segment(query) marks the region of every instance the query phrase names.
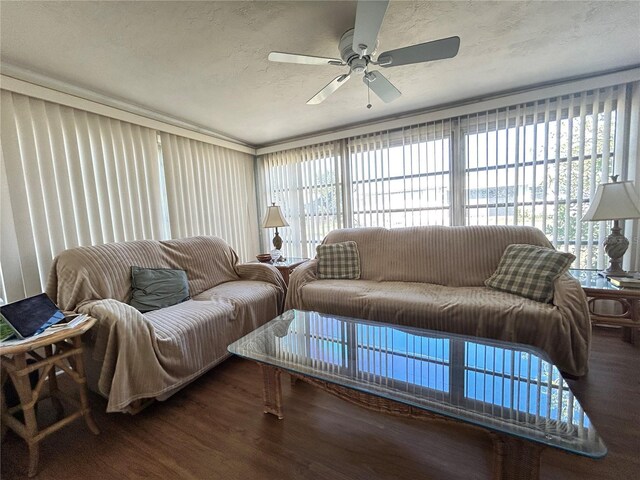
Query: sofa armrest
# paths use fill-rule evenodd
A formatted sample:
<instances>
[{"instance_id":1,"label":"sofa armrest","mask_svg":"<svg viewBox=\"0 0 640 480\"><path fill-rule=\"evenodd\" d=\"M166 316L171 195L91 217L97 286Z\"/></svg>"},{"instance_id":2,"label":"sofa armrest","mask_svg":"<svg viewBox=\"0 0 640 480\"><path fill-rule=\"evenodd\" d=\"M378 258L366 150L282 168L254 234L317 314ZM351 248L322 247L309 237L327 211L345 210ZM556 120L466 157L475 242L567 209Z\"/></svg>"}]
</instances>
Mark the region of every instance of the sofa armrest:
<instances>
[{"instance_id":1,"label":"sofa armrest","mask_svg":"<svg viewBox=\"0 0 640 480\"><path fill-rule=\"evenodd\" d=\"M143 314L132 306L114 299L91 300L78 305L77 312L87 314L96 319L97 321L91 332L94 343L94 358L102 358L106 349L112 333L116 328L123 329L130 331L136 331L143 330L148 333L153 332L153 327Z\"/></svg>"},{"instance_id":2,"label":"sofa armrest","mask_svg":"<svg viewBox=\"0 0 640 480\"><path fill-rule=\"evenodd\" d=\"M317 280L317 259L311 259L296 268L292 273L289 280L289 288L285 303L285 310L296 309L304 309L302 298L301 289L307 284L316 280Z\"/></svg>"},{"instance_id":3,"label":"sofa armrest","mask_svg":"<svg viewBox=\"0 0 640 480\"><path fill-rule=\"evenodd\" d=\"M79 313L87 314L101 321L110 322L118 321L121 318L127 321L136 321L147 322L142 313L132 306L126 303L113 299L102 299L98 300L91 300L80 303L76 310Z\"/></svg>"},{"instance_id":4,"label":"sofa armrest","mask_svg":"<svg viewBox=\"0 0 640 480\"><path fill-rule=\"evenodd\" d=\"M235 265L236 272L239 276L241 280L246 280L261 281L273 284L282 289L283 295L286 294L287 288L283 278L278 269L271 265L263 263L244 263Z\"/></svg>"},{"instance_id":5,"label":"sofa armrest","mask_svg":"<svg viewBox=\"0 0 640 480\"><path fill-rule=\"evenodd\" d=\"M571 336L574 354L574 357L580 353L584 360L584 368L577 368L577 370L582 370L585 375L587 372L587 363L591 341L592 332L590 315L586 296L579 282L574 278L570 274L566 273L557 278L554 284L554 297L552 303L556 307L561 311L563 317L568 320L571 326Z\"/></svg>"},{"instance_id":6,"label":"sofa armrest","mask_svg":"<svg viewBox=\"0 0 640 480\"><path fill-rule=\"evenodd\" d=\"M100 371L98 383L98 391L109 399L107 411L122 411L113 405L112 390L120 391L128 386L114 381L117 370L124 370L131 369L134 363L144 362L155 358L153 347L158 340L153 323L135 308L123 302L113 299L84 301L76 310L80 313L86 313L98 320L90 332L91 338L91 359L100 363Z\"/></svg>"}]
</instances>

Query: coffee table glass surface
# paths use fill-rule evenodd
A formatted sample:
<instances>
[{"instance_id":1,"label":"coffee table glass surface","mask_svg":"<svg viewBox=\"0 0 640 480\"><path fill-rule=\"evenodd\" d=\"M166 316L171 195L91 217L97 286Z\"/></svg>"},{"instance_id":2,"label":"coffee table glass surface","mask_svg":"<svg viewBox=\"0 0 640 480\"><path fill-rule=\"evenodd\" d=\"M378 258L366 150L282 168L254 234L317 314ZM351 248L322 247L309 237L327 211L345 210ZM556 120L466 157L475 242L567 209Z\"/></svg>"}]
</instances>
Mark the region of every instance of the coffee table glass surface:
<instances>
[{"instance_id":1,"label":"coffee table glass surface","mask_svg":"<svg viewBox=\"0 0 640 480\"><path fill-rule=\"evenodd\" d=\"M287 371L387 399L484 428L593 458L603 457L608 451L589 418L558 370L539 349L525 345L343 317L291 310L276 318L229 346L229 351L239 356Z\"/></svg>"}]
</instances>

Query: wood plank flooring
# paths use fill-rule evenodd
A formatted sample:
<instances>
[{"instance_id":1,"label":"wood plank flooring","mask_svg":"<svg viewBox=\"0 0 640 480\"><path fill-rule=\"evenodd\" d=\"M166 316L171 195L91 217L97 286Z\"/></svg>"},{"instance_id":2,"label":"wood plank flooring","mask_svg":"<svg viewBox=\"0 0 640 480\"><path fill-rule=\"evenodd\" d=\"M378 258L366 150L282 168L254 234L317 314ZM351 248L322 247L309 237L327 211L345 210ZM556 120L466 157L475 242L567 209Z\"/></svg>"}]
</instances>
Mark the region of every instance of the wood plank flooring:
<instances>
[{"instance_id":1,"label":"wood plank flooring","mask_svg":"<svg viewBox=\"0 0 640 480\"><path fill-rule=\"evenodd\" d=\"M104 413L106 402L94 393L90 397L101 434L94 437L80 420L49 437L41 445L39 479L216 479L235 480L330 479L335 480L488 479L491 471L491 443L487 435L459 426L431 424L374 413L349 404L303 383L291 387L288 381L283 382L284 421L261 413L261 379L256 364L233 357L165 402L157 403L136 416ZM595 329L589 376L569 383L609 448L608 456L598 461L547 449L542 454L541 480L599 479L624 480L640 477L640 350L622 341L618 330ZM0 474L3 480L25 478L28 461L26 444L10 431L1 448ZM53 418L51 406L46 401L41 404L39 417L43 422Z\"/></svg>"}]
</instances>

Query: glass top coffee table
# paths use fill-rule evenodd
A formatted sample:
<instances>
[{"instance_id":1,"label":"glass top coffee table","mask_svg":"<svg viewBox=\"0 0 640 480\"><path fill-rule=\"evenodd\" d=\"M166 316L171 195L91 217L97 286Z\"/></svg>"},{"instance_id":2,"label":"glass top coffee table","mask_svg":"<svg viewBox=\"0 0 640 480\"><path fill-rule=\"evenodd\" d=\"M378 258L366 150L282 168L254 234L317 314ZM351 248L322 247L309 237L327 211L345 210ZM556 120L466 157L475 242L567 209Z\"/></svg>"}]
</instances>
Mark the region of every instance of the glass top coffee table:
<instances>
[{"instance_id":1,"label":"glass top coffee table","mask_svg":"<svg viewBox=\"0 0 640 480\"><path fill-rule=\"evenodd\" d=\"M494 442L494 478L538 479L541 450L546 446L593 458L605 457L607 449L584 410L557 369L538 348L524 345L303 311L290 310L229 346L229 352L260 363L264 380L264 411L282 418L280 375L282 371L349 401L377 411L441 421L460 422L488 431Z\"/></svg>"}]
</instances>

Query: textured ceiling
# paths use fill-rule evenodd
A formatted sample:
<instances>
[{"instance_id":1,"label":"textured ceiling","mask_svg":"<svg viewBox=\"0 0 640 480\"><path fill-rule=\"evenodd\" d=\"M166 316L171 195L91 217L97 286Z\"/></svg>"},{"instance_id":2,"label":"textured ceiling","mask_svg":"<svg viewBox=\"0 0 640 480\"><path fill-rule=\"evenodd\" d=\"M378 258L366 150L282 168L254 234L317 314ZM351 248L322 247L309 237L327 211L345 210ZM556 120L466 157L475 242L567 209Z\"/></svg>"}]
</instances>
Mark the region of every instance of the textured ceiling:
<instances>
[{"instance_id":1,"label":"textured ceiling","mask_svg":"<svg viewBox=\"0 0 640 480\"><path fill-rule=\"evenodd\" d=\"M383 70L404 96L388 105L372 97L373 109L367 110L366 88L358 78L353 79L321 105L309 106L304 103L345 68L269 63L266 56L272 50L336 57L339 37L354 24L356 2L2 2L0 6L1 57L2 61L199 125L257 146L285 139L469 98L553 80L640 64L640 2L567 2L511 2L455 1L415 2L391 0L379 37L380 52L453 35L461 36L460 53L453 59Z\"/></svg>"}]
</instances>

